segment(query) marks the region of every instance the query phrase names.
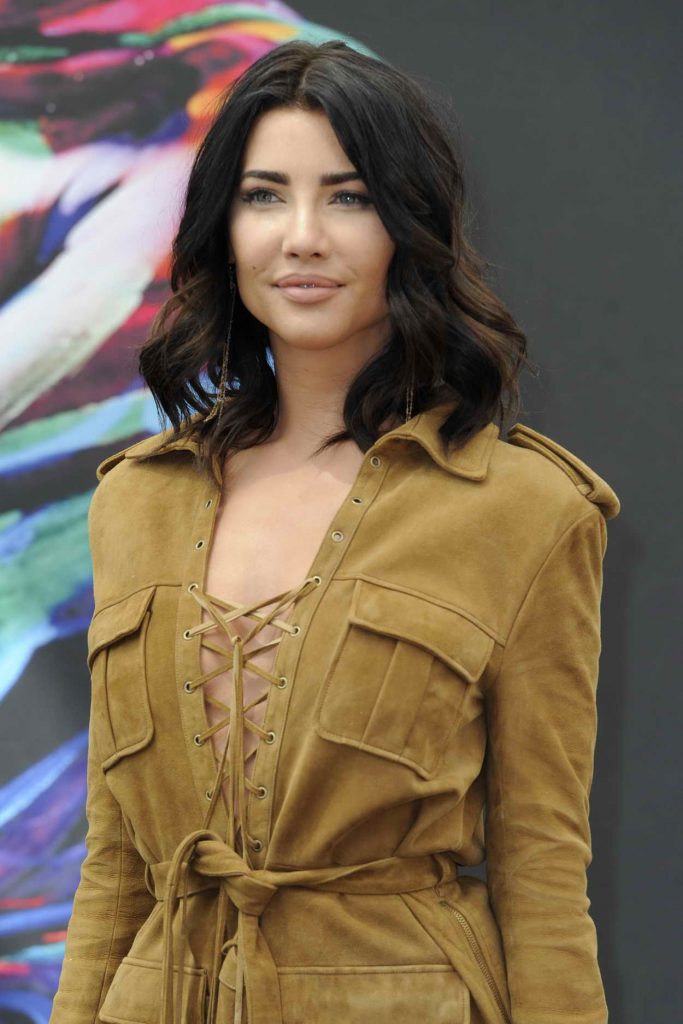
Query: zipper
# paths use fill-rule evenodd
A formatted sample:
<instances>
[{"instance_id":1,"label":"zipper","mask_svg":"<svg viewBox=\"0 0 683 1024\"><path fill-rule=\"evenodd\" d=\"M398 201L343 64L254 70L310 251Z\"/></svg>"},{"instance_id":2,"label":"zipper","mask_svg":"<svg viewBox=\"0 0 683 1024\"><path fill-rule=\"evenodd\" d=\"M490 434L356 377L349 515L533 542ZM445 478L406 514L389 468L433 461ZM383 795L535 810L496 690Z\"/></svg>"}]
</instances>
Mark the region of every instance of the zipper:
<instances>
[{"instance_id":1,"label":"zipper","mask_svg":"<svg viewBox=\"0 0 683 1024\"><path fill-rule=\"evenodd\" d=\"M472 951L493 995L505 1024L513 1024L507 1011L499 990L487 964L475 935L467 919L463 914L444 899L439 899L439 904L455 917L465 934Z\"/></svg>"}]
</instances>

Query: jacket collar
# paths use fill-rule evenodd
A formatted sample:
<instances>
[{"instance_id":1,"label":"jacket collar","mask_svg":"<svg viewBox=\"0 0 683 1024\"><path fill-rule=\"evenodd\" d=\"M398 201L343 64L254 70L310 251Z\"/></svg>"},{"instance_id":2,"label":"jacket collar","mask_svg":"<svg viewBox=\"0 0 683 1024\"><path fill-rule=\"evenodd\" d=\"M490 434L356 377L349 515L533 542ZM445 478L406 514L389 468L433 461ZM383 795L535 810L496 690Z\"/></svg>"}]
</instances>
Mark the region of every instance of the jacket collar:
<instances>
[{"instance_id":1,"label":"jacket collar","mask_svg":"<svg viewBox=\"0 0 683 1024\"><path fill-rule=\"evenodd\" d=\"M369 450L373 452L390 443L417 443L439 467L452 474L479 482L486 478L490 459L501 428L492 420L468 439L459 449L445 453L438 430L446 415L458 404L452 400L437 405L412 417L409 421L382 434ZM156 456L179 450L188 450L196 454L199 450L199 443L191 437L174 440L172 427L145 439L125 449L125 458L131 458ZM166 443L160 443L166 433L169 439ZM197 419L200 414L196 413L190 419Z\"/></svg>"},{"instance_id":2,"label":"jacket collar","mask_svg":"<svg viewBox=\"0 0 683 1024\"><path fill-rule=\"evenodd\" d=\"M439 404L413 417L407 422L380 436L373 446L373 451L394 440L419 444L435 463L448 472L472 480L484 480L487 474L489 462L497 439L500 433L500 427L491 421L473 435L458 449L446 453L438 431L441 424L457 403L453 401L447 401Z\"/></svg>"}]
</instances>

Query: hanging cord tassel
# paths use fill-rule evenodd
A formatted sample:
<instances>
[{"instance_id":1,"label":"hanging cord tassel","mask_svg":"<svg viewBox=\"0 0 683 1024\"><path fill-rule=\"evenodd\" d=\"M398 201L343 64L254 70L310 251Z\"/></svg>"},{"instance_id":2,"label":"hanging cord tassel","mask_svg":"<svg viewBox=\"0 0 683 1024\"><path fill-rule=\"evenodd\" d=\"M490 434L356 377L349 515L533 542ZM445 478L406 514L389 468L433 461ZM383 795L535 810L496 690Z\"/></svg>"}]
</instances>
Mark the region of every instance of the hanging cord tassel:
<instances>
[{"instance_id":1,"label":"hanging cord tassel","mask_svg":"<svg viewBox=\"0 0 683 1024\"><path fill-rule=\"evenodd\" d=\"M233 684L230 690L229 708L230 720L228 743L230 802L229 840L234 849L242 854L248 862L245 847L242 790L244 786L244 721L243 638L238 636L234 641L232 670ZM237 831L240 835L242 850L238 851L236 846L235 815L237 816Z\"/></svg>"},{"instance_id":2,"label":"hanging cord tassel","mask_svg":"<svg viewBox=\"0 0 683 1024\"><path fill-rule=\"evenodd\" d=\"M244 980L243 962L238 945L237 955L236 972L235 1003L234 1007L233 1024L241 1024L243 1008Z\"/></svg>"},{"instance_id":3,"label":"hanging cord tassel","mask_svg":"<svg viewBox=\"0 0 683 1024\"><path fill-rule=\"evenodd\" d=\"M218 777L222 778L223 766L227 754L229 766L228 809L228 825L227 842L237 853L235 817L236 808L239 818L239 827L243 836L242 813L242 802L239 798L239 787L243 782L243 706L244 702L242 669L243 643L242 638L238 636L233 639L233 685L230 689L229 708L230 723L227 743L225 744ZM228 895L222 885L218 894L218 918L216 926L212 964L213 987L210 998L207 1024L214 1024L219 987L219 974L227 913ZM212 802L216 794L212 795Z\"/></svg>"},{"instance_id":4,"label":"hanging cord tassel","mask_svg":"<svg viewBox=\"0 0 683 1024\"><path fill-rule=\"evenodd\" d=\"M184 964L181 956L178 961L178 971L176 983L176 990L174 1012L175 1024L183 1024L182 1019L182 1008L184 973ZM181 949L184 948L187 938L186 914L187 892L187 881L188 871L183 872L183 887L180 900L181 906L181 925L180 929L181 941Z\"/></svg>"},{"instance_id":5,"label":"hanging cord tassel","mask_svg":"<svg viewBox=\"0 0 683 1024\"><path fill-rule=\"evenodd\" d=\"M218 390L216 399L209 413L203 420L207 422L216 416L220 417L225 400L228 377L228 362L232 327L236 295L236 284L234 271L235 263L229 263L229 282L231 298L231 306L228 330L223 348L222 367Z\"/></svg>"},{"instance_id":6,"label":"hanging cord tassel","mask_svg":"<svg viewBox=\"0 0 683 1024\"><path fill-rule=\"evenodd\" d=\"M173 932L173 919L176 899L180 900L181 906L184 911L187 898L187 874L197 840L205 838L220 840L215 833L202 829L189 834L178 846L171 860L167 877L162 927L164 952L161 976L162 1005L161 1010L161 1021L165 1024L182 1024L182 1007L184 972L184 961L182 953L178 960L178 976L174 1001L173 982L173 975L175 956L175 946ZM182 918L181 938L185 938L185 922Z\"/></svg>"},{"instance_id":7,"label":"hanging cord tassel","mask_svg":"<svg viewBox=\"0 0 683 1024\"><path fill-rule=\"evenodd\" d=\"M216 1020L217 1003L220 985L219 978L224 933L227 920L227 914L229 902L229 897L223 885L220 885L217 897L217 917L212 960L212 984L207 1015L207 1024L213 1024Z\"/></svg>"}]
</instances>

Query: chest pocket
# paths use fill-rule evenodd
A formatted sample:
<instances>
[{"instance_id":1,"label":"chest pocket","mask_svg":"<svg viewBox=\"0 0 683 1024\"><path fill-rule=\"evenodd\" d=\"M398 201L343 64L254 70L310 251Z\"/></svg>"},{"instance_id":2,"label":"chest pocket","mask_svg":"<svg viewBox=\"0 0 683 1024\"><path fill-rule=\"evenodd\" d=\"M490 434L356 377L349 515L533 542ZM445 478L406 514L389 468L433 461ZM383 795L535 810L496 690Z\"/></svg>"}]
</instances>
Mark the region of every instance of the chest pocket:
<instances>
[{"instance_id":1,"label":"chest pocket","mask_svg":"<svg viewBox=\"0 0 683 1024\"><path fill-rule=\"evenodd\" d=\"M146 671L145 645L155 585L139 590L95 612L88 630L88 666L91 674L93 707L92 726L103 770L108 770L121 759L145 747L153 737L154 725L150 707Z\"/></svg>"},{"instance_id":2,"label":"chest pocket","mask_svg":"<svg viewBox=\"0 0 683 1024\"><path fill-rule=\"evenodd\" d=\"M345 628L319 693L316 709L316 731L324 738L347 744L407 765L427 779L435 775L450 738L456 731L468 688L480 678L492 652L495 641L481 627L457 611L410 592L396 590L371 581L357 579Z\"/></svg>"}]
</instances>

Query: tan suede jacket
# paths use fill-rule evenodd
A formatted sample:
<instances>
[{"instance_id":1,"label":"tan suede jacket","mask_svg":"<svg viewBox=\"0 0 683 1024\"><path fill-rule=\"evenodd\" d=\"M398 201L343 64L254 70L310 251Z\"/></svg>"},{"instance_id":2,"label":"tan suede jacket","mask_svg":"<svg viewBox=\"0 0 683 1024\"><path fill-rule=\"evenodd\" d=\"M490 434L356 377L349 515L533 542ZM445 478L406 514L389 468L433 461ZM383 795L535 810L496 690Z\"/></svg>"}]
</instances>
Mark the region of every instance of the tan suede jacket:
<instances>
[{"instance_id":1,"label":"tan suede jacket","mask_svg":"<svg viewBox=\"0 0 683 1024\"><path fill-rule=\"evenodd\" d=\"M162 452L143 462L162 434L141 441L102 461L89 515L96 609L88 633L88 664L92 678L87 813L87 850L67 935L65 961L49 1024L416 1024L606 1024L607 1012L585 874L591 859L589 800L594 758L605 520L619 514L619 499L607 483L575 455L537 431L517 423L504 442L492 421L457 452L445 456L437 433L447 402L382 435L369 450L301 585L283 596L270 621L282 625L252 779L245 780L239 740L245 723L240 679L249 655L237 641L226 659L234 685L229 756L219 764L211 745L199 664L202 604L220 627L226 613L204 595L205 563L220 495L220 475L196 472L193 441L169 441ZM237 843L221 777L240 800L244 845ZM487 883L458 870L486 859ZM266 620L254 610L254 637ZM292 602L288 623L277 612Z\"/></svg>"}]
</instances>

